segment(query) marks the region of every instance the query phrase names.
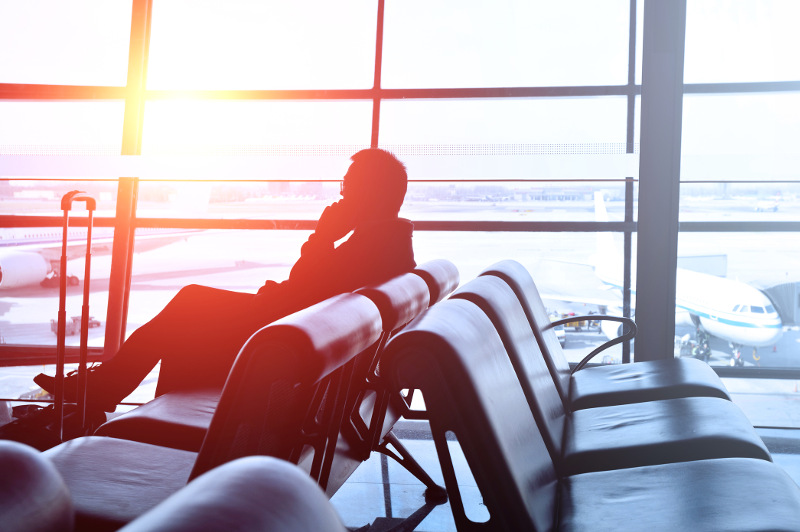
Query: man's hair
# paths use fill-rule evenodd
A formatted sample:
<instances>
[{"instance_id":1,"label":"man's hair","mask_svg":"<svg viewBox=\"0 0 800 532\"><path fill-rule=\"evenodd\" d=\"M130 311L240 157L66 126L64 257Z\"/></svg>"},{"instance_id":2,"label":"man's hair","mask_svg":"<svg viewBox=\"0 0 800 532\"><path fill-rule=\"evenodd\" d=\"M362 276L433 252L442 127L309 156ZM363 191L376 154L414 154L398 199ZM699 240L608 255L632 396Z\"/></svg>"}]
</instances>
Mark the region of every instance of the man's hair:
<instances>
[{"instance_id":1,"label":"man's hair","mask_svg":"<svg viewBox=\"0 0 800 532\"><path fill-rule=\"evenodd\" d=\"M377 148L370 148L359 151L352 156L353 166L357 169L356 178L370 193L372 200L381 208L396 214L402 205L407 189L407 172L404 164L391 153L385 150Z\"/></svg>"}]
</instances>

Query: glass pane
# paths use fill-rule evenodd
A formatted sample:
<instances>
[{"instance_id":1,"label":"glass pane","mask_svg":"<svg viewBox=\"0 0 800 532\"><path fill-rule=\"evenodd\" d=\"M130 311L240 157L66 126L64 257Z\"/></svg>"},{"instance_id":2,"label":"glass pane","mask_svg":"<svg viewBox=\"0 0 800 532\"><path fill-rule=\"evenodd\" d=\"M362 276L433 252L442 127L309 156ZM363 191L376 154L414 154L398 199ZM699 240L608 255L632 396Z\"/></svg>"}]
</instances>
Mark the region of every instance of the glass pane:
<instances>
[{"instance_id":1,"label":"glass pane","mask_svg":"<svg viewBox=\"0 0 800 532\"><path fill-rule=\"evenodd\" d=\"M203 218L303 220L317 220L325 207L340 199L340 182L265 181L257 182L237 182L233 181L211 182L193 182L143 181L139 188L137 213L139 217ZM341 180L345 172L332 173L324 177L333 180Z\"/></svg>"},{"instance_id":2,"label":"glass pane","mask_svg":"<svg viewBox=\"0 0 800 532\"><path fill-rule=\"evenodd\" d=\"M241 0L222 2L188 0L154 1L153 16L148 74L148 89L316 89L369 88L373 86L377 6L376 0L352 0L332 2L321 0L294 2Z\"/></svg>"},{"instance_id":3,"label":"glass pane","mask_svg":"<svg viewBox=\"0 0 800 532\"><path fill-rule=\"evenodd\" d=\"M722 378L733 401L745 414L754 426L759 427L759 435L771 445L775 440L770 441L769 436L777 435L780 439L785 435L785 431L765 429L764 427L786 427L795 429L800 428L800 420L796 407L797 381L793 379L771 379L737 378ZM792 460L793 454L783 454L787 459ZM781 457L782 449L773 455ZM780 464L780 458L776 462L783 466L788 463ZM792 471L790 466L787 470Z\"/></svg>"},{"instance_id":4,"label":"glass pane","mask_svg":"<svg viewBox=\"0 0 800 532\"><path fill-rule=\"evenodd\" d=\"M493 221L516 222L545 221L551 222L572 221L594 221L599 220L595 211L594 192L603 192L611 221L624 221L624 183L593 183L533 182L529 183L481 181L462 183L443 183L413 182L413 175L400 215L415 221Z\"/></svg>"},{"instance_id":5,"label":"glass pane","mask_svg":"<svg viewBox=\"0 0 800 532\"><path fill-rule=\"evenodd\" d=\"M568 2L533 2L522 0L495 2L454 0L431 2L420 0L388 0L386 5L381 87L389 88L538 86L626 84L627 78L629 20L629 2L625 0L597 2L587 0Z\"/></svg>"},{"instance_id":6,"label":"glass pane","mask_svg":"<svg viewBox=\"0 0 800 532\"><path fill-rule=\"evenodd\" d=\"M156 315L184 285L197 284L235 291L255 293L266 280L282 281L287 278L291 267L300 255L300 248L309 235L310 231L243 230L182 232L178 230L171 230L176 235L184 234L172 243L141 253L147 243L137 237L137 253L134 257L134 263L127 331L128 335Z\"/></svg>"},{"instance_id":7,"label":"glass pane","mask_svg":"<svg viewBox=\"0 0 800 532\"><path fill-rule=\"evenodd\" d=\"M460 237L451 232L430 232L416 231L414 235L415 256L417 263L439 258L448 258L458 267L462 284L474 278L482 271L496 262L507 259L517 260L527 268L534 280L548 310L554 318L568 315L615 314L621 309L622 298L618 291L612 290L594 272L598 260L620 266L619 275L622 271L622 236L614 234L612 239L620 246L604 247L597 235L590 233L547 233L471 232ZM592 350L608 339L600 328L586 324L581 327L567 327L564 346L567 359L576 363ZM605 363L621 363L621 346L606 353ZM598 246L605 250L598 259ZM464 237L469 239L469 246L464 246ZM601 355L596 362L604 362ZM613 236L605 232L604 237Z\"/></svg>"},{"instance_id":8,"label":"glass pane","mask_svg":"<svg viewBox=\"0 0 800 532\"><path fill-rule=\"evenodd\" d=\"M797 60L797 52L800 48L800 34L797 30L797 22L800 18L800 3L793 0L692 0L687 2L684 82L690 83L746 82L800 80L800 64Z\"/></svg>"},{"instance_id":9,"label":"glass pane","mask_svg":"<svg viewBox=\"0 0 800 532\"><path fill-rule=\"evenodd\" d=\"M636 24L636 44L635 55L636 59L635 66L635 83L640 86L642 82L642 68L643 46L643 35L644 13L644 0L636 0L636 13L637 17Z\"/></svg>"},{"instance_id":10,"label":"glass pane","mask_svg":"<svg viewBox=\"0 0 800 532\"><path fill-rule=\"evenodd\" d=\"M97 201L97 208L94 217L115 217L117 186L117 180L105 181L98 180L84 181L50 181L37 179L17 180L0 179L0 215L21 215L64 216L60 204L62 196L72 190L81 190L90 194ZM85 204L76 203L74 214L81 216L85 211Z\"/></svg>"},{"instance_id":11,"label":"glass pane","mask_svg":"<svg viewBox=\"0 0 800 532\"><path fill-rule=\"evenodd\" d=\"M797 178L797 169L800 165L800 153L797 148L800 144L800 92L786 93L746 94L701 94L684 96L683 111L681 180L784 180Z\"/></svg>"},{"instance_id":12,"label":"glass pane","mask_svg":"<svg viewBox=\"0 0 800 532\"><path fill-rule=\"evenodd\" d=\"M350 163L350 155L369 146L372 120L372 101L154 101L146 105L142 152L155 167L148 170L149 178L184 179L278 179L316 180L341 179ZM160 156L179 156L172 164Z\"/></svg>"},{"instance_id":13,"label":"glass pane","mask_svg":"<svg viewBox=\"0 0 800 532\"><path fill-rule=\"evenodd\" d=\"M684 233L679 234L679 260L676 319L676 356L692 356L706 360L712 365L740 367L800 367L800 333L796 330L800 320L800 273L797 266L800 262L800 235L796 233ZM709 349L703 350L703 343L707 338Z\"/></svg>"},{"instance_id":14,"label":"glass pane","mask_svg":"<svg viewBox=\"0 0 800 532\"><path fill-rule=\"evenodd\" d=\"M131 0L72 0L68 2L57 2L46 0L33 0L21 2L9 0L0 0L0 83L118 86L126 86L131 14Z\"/></svg>"},{"instance_id":15,"label":"glass pane","mask_svg":"<svg viewBox=\"0 0 800 532\"><path fill-rule=\"evenodd\" d=\"M690 182L681 184L680 221L690 221L695 222L712 221L800 221L800 183L738 183L734 182L712 183L695 183Z\"/></svg>"},{"instance_id":16,"label":"glass pane","mask_svg":"<svg viewBox=\"0 0 800 532\"><path fill-rule=\"evenodd\" d=\"M124 110L124 101L74 102L38 102L0 101L0 155L120 155ZM60 175L55 168L52 176ZM10 176L5 169L3 177Z\"/></svg>"},{"instance_id":17,"label":"glass pane","mask_svg":"<svg viewBox=\"0 0 800 532\"><path fill-rule=\"evenodd\" d=\"M397 154L406 163L410 175L417 179L514 179L527 178L550 179L615 179L638 175L638 155L626 155L626 97L597 97L589 98L492 99L488 100L393 100L381 102L380 145Z\"/></svg>"},{"instance_id":18,"label":"glass pane","mask_svg":"<svg viewBox=\"0 0 800 532\"><path fill-rule=\"evenodd\" d=\"M60 271L60 261L63 232L61 227L3 228L0 252L0 289L4 311L0 320L0 335L6 344L56 345L55 325L59 306L59 280L56 273ZM112 228L97 228L93 230L91 272L90 315L89 346L103 346L105 315L107 307ZM79 346L79 327L83 295L84 261L86 246L86 228L74 227L69 231L70 259L67 264L68 285L66 302L67 320L66 346Z\"/></svg>"}]
</instances>

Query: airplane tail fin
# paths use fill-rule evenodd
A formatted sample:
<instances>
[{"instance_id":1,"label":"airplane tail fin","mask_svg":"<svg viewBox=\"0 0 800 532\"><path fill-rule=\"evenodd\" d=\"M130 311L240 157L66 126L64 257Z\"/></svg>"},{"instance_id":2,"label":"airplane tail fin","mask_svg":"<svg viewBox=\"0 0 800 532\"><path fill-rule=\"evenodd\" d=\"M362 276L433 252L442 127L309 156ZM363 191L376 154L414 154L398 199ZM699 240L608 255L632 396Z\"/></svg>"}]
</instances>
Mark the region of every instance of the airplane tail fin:
<instances>
[{"instance_id":1,"label":"airplane tail fin","mask_svg":"<svg viewBox=\"0 0 800 532\"><path fill-rule=\"evenodd\" d=\"M594 265L596 274L604 281L612 284L621 285L622 273L622 264L623 256L621 244L616 242L612 233L608 232L596 232L596 241L597 249L594 258ZM595 221L602 222L609 222L609 216L604 201L603 192L597 191L594 195Z\"/></svg>"}]
</instances>

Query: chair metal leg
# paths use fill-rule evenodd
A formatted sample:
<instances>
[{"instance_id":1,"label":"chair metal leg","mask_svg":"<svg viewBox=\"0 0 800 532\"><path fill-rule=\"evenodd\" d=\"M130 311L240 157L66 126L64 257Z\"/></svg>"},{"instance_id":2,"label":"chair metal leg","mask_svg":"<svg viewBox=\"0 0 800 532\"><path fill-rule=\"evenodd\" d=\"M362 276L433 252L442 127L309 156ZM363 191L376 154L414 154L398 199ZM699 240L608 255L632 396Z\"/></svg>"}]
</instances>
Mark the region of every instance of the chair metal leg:
<instances>
[{"instance_id":1,"label":"chair metal leg","mask_svg":"<svg viewBox=\"0 0 800 532\"><path fill-rule=\"evenodd\" d=\"M438 504L443 503L447 501L447 493L446 489L436 484L409 452L400 442L393 432L389 431L385 436L383 440L376 450L392 458L422 482L426 486L425 497L427 502ZM391 446L394 450L388 447Z\"/></svg>"}]
</instances>

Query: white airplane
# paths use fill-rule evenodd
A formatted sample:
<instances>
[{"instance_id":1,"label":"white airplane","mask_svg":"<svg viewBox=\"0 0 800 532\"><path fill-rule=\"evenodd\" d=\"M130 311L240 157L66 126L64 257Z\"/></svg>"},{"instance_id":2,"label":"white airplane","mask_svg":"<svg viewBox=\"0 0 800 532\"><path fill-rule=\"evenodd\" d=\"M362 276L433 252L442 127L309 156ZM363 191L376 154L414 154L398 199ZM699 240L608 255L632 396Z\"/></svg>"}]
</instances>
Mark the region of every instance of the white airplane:
<instances>
[{"instance_id":1,"label":"white airplane","mask_svg":"<svg viewBox=\"0 0 800 532\"><path fill-rule=\"evenodd\" d=\"M782 335L783 329L781 318L768 297L761 291L743 282L680 268L676 270L676 323L693 324L700 330L730 343L733 349L732 365L742 365L741 346L748 346L756 348L775 344ZM598 248L594 266L597 275L607 286L622 290L622 265L615 262L622 254L610 233L598 233ZM602 194L595 192L595 211L597 221L609 221ZM602 322L604 334L610 338L617 337L619 326L613 322ZM621 296L608 303L609 314L621 315ZM636 261L632 265L632 287L636 284ZM635 308L635 289L630 307Z\"/></svg>"},{"instance_id":2,"label":"white airplane","mask_svg":"<svg viewBox=\"0 0 800 532\"><path fill-rule=\"evenodd\" d=\"M0 228L0 289L7 289L39 284L45 281L57 279L60 274L60 260L62 252L63 228ZM137 230L135 251L140 252L154 249L185 238L197 230L172 230L141 228ZM85 256L87 227L76 227L68 229L67 248L67 259L71 260ZM113 240L113 228L105 227L95 227L92 232L92 255L107 255L111 253ZM77 277L70 276L69 284L78 284Z\"/></svg>"}]
</instances>

